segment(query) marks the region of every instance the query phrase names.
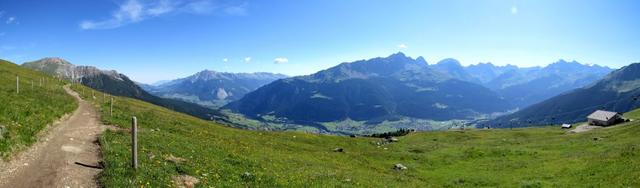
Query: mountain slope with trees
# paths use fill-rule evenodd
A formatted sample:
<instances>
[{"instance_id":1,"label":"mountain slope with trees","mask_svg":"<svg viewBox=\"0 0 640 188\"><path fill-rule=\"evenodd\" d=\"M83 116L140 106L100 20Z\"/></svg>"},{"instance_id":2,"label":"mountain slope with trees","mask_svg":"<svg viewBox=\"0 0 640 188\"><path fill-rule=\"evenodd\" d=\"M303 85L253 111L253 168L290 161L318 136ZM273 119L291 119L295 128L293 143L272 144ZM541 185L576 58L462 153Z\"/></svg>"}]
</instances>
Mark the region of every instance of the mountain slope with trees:
<instances>
[{"instance_id":1,"label":"mountain slope with trees","mask_svg":"<svg viewBox=\"0 0 640 188\"><path fill-rule=\"evenodd\" d=\"M469 119L485 114L506 111L511 107L507 101L500 99L498 95L486 88L474 83L453 79L449 75L433 70L423 58L413 59L401 53L397 53L385 58L377 58L346 63L306 76L302 76L278 80L246 95L240 100L227 104L226 108L253 118L260 118L264 116L276 116L299 122L328 122L349 119L359 121L381 121L397 118L402 116L436 120Z\"/></svg>"}]
</instances>

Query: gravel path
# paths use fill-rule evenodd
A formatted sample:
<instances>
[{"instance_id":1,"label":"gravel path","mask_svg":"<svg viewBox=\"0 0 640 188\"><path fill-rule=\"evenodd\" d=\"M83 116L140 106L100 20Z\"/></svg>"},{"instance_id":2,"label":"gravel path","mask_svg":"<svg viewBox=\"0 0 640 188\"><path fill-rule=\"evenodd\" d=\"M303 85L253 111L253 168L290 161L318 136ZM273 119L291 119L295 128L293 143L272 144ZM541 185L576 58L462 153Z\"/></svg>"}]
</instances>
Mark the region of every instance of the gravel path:
<instances>
[{"instance_id":1,"label":"gravel path","mask_svg":"<svg viewBox=\"0 0 640 188\"><path fill-rule=\"evenodd\" d=\"M578 133L585 132L593 130L603 128L600 126L593 126L588 124L588 123L578 125L574 130L567 131L571 133Z\"/></svg>"},{"instance_id":2,"label":"gravel path","mask_svg":"<svg viewBox=\"0 0 640 188\"><path fill-rule=\"evenodd\" d=\"M56 123L41 137L39 142L35 144L27 150L19 154L11 161L0 164L0 187L4 188L39 187L98 187L96 177L101 171L99 163L101 159L99 146L97 140L98 135L105 130L105 126L99 121L98 113L88 102L84 101L72 90L65 86L64 89L78 101L79 105L72 115L58 123Z\"/></svg>"}]
</instances>

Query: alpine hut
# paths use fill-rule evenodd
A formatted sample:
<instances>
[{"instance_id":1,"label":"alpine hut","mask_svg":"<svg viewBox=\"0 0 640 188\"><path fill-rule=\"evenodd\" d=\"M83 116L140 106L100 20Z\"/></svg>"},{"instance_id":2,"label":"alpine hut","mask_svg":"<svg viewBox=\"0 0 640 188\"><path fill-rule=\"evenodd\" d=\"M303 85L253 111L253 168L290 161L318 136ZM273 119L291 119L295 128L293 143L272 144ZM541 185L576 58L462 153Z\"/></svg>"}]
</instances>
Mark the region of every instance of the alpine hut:
<instances>
[{"instance_id":1,"label":"alpine hut","mask_svg":"<svg viewBox=\"0 0 640 188\"><path fill-rule=\"evenodd\" d=\"M623 119L622 115L616 112L607 111L601 110L597 110L589 115L588 117L587 115L588 122L590 125L605 126L613 125L615 124L623 121Z\"/></svg>"}]
</instances>

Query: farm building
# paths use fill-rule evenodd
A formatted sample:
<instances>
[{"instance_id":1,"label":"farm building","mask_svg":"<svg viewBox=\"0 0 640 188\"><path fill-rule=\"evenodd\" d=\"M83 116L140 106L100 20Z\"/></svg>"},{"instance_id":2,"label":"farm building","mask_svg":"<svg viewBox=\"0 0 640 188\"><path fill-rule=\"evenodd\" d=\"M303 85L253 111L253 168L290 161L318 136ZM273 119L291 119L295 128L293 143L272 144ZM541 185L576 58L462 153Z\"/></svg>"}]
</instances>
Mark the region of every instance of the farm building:
<instances>
[{"instance_id":1,"label":"farm building","mask_svg":"<svg viewBox=\"0 0 640 188\"><path fill-rule=\"evenodd\" d=\"M615 124L624 121L622 115L616 112L613 112L601 110L597 110L589 115L587 118L590 125L605 126L607 126Z\"/></svg>"}]
</instances>

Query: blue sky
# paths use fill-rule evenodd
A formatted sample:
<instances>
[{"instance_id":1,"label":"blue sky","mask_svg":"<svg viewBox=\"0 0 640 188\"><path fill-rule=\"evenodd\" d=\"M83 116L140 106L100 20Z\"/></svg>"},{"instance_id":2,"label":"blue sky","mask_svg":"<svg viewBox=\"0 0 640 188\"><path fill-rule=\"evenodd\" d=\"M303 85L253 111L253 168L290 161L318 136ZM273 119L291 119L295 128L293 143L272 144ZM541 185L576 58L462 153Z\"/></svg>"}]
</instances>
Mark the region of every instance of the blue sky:
<instances>
[{"instance_id":1,"label":"blue sky","mask_svg":"<svg viewBox=\"0 0 640 188\"><path fill-rule=\"evenodd\" d=\"M345 62L387 55L401 50L411 56L424 56L430 64L449 57L458 59L465 65L481 62L492 62L499 65L512 64L523 66L546 65L559 59L574 60L584 63L620 67L633 62L640 62L640 1L622 0L615 1L575 0L513 0L505 1L473 0L430 1L334 0L311 1L289 0L152 0L37 0L0 0L0 58L19 63L47 57L62 57L75 64L96 66L100 68L118 70L141 82L150 82L186 76L204 69L231 72L255 72L262 71L298 75L309 74Z\"/></svg>"}]
</instances>

